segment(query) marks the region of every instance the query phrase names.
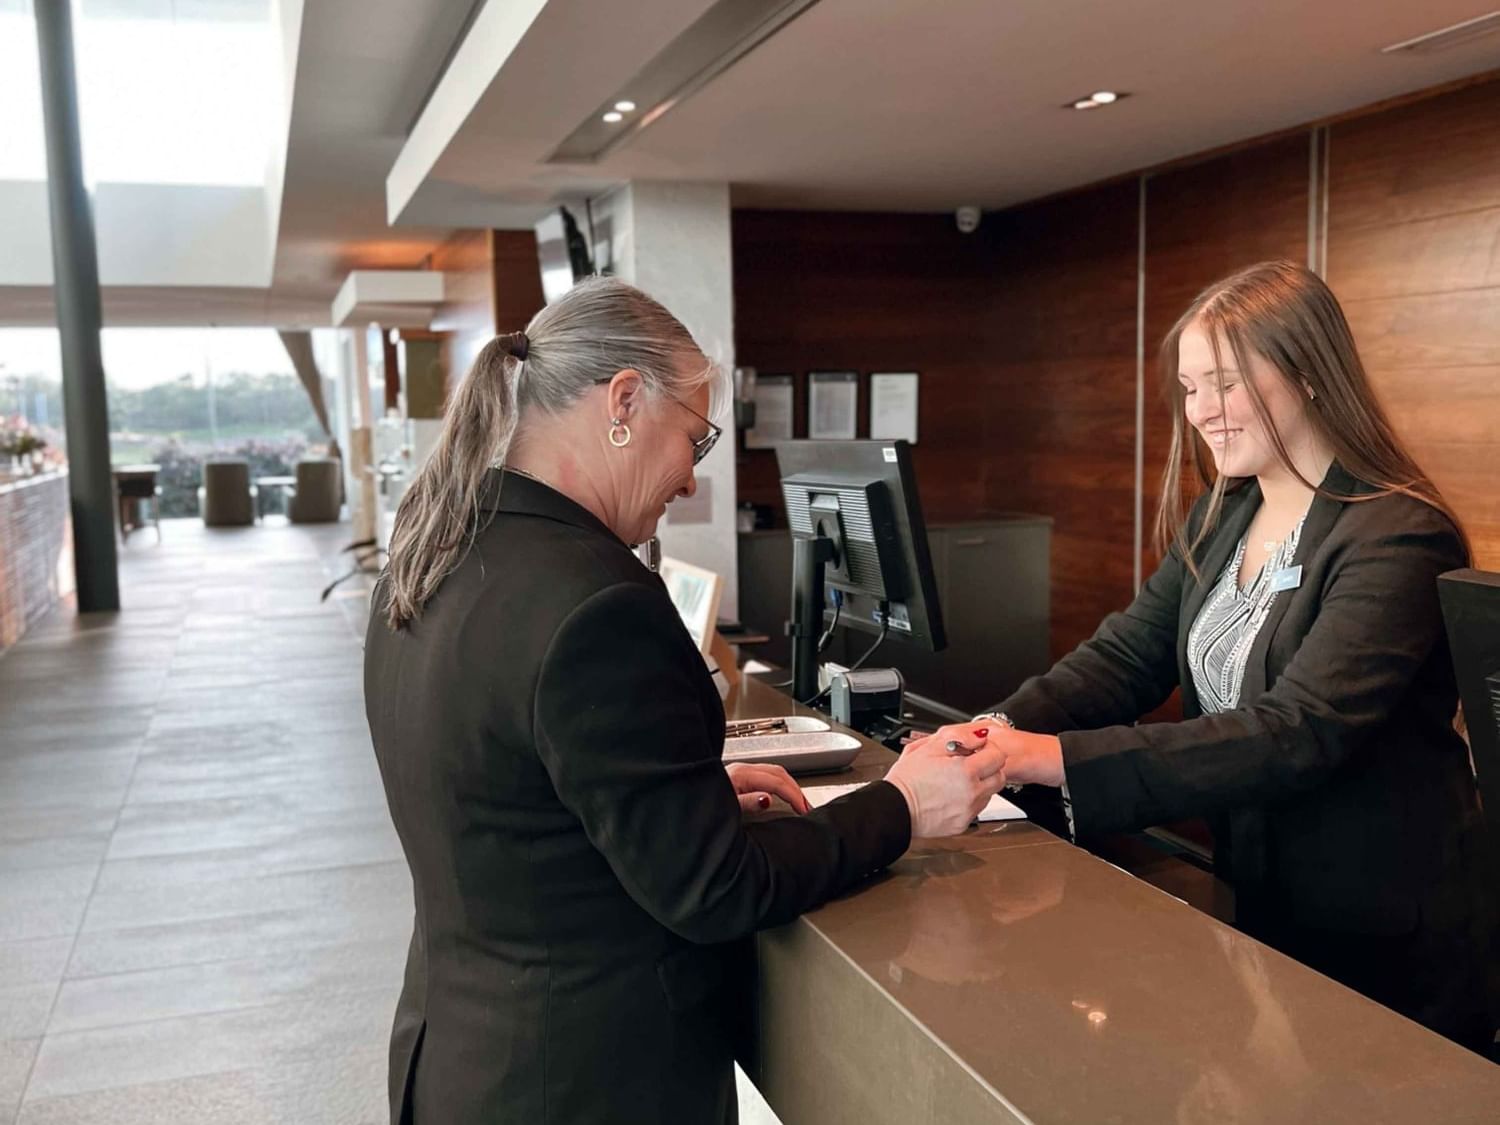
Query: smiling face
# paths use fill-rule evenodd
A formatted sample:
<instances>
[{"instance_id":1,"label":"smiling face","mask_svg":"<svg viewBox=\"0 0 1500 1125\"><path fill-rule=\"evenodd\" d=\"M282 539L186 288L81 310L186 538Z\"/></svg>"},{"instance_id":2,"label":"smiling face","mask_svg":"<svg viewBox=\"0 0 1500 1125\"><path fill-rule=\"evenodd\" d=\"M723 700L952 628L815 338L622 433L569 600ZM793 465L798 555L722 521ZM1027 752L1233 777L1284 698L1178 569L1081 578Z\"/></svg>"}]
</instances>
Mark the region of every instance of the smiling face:
<instances>
[{"instance_id":1,"label":"smiling face","mask_svg":"<svg viewBox=\"0 0 1500 1125\"><path fill-rule=\"evenodd\" d=\"M1212 340L1196 320L1183 329L1178 341L1178 375L1186 421L1199 433L1211 452L1219 474L1230 477L1276 477L1285 471L1276 449L1272 429L1296 462L1301 451L1310 449L1317 442L1308 412L1308 399L1266 359L1250 350L1246 356L1248 370L1241 370L1227 340L1220 336L1218 352L1222 365L1216 360ZM1252 384L1265 408L1263 417L1247 384Z\"/></svg>"},{"instance_id":2,"label":"smiling face","mask_svg":"<svg viewBox=\"0 0 1500 1125\"><path fill-rule=\"evenodd\" d=\"M694 444L702 441L713 428L705 419L709 410L710 388L704 383L679 400L662 393L629 415L633 447L638 447L629 461L629 475L623 483L617 532L628 543L640 543L652 538L668 504L682 496L691 497L696 491Z\"/></svg>"}]
</instances>

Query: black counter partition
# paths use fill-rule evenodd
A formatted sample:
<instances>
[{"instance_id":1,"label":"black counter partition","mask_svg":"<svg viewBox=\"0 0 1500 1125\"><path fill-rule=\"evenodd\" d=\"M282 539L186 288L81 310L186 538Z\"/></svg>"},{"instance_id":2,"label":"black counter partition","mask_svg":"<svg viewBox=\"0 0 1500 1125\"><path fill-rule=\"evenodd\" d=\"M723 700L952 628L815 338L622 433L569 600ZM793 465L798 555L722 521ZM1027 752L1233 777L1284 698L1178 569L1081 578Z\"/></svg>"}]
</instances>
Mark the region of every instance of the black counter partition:
<instances>
[{"instance_id":1,"label":"black counter partition","mask_svg":"<svg viewBox=\"0 0 1500 1125\"><path fill-rule=\"evenodd\" d=\"M1500 574L1464 568L1442 575L1437 582L1469 739L1472 759L1483 806L1495 870L1500 870Z\"/></svg>"},{"instance_id":2,"label":"black counter partition","mask_svg":"<svg viewBox=\"0 0 1500 1125\"><path fill-rule=\"evenodd\" d=\"M807 703L818 696L818 656L840 624L875 635L875 639L855 665L861 664L890 636L929 652L941 651L946 642L925 527L912 469L909 445L902 441L797 441L776 446L793 549L791 635L794 698Z\"/></svg>"}]
</instances>

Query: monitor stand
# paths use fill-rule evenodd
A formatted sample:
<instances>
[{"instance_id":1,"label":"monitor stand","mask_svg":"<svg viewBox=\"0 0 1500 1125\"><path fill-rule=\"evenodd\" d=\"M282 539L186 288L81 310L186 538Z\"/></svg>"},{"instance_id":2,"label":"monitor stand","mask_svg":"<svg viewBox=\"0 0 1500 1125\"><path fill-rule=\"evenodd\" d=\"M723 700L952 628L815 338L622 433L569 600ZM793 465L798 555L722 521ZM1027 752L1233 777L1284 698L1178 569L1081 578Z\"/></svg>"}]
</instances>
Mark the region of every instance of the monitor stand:
<instances>
[{"instance_id":1,"label":"monitor stand","mask_svg":"<svg viewBox=\"0 0 1500 1125\"><path fill-rule=\"evenodd\" d=\"M792 616L786 630L792 639L792 696L798 703L807 703L819 694L818 673L818 642L822 634L825 599L825 565L835 558L835 544L830 538L820 536L807 539L793 538Z\"/></svg>"}]
</instances>

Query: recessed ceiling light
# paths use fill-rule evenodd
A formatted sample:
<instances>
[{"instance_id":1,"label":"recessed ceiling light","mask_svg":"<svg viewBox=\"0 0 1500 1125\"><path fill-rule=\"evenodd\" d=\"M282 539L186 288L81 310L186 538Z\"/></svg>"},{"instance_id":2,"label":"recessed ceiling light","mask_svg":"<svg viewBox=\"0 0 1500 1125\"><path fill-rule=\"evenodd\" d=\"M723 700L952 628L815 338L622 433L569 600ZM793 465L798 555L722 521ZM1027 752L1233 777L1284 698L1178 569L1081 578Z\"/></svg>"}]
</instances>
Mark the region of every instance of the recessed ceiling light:
<instances>
[{"instance_id":1,"label":"recessed ceiling light","mask_svg":"<svg viewBox=\"0 0 1500 1125\"><path fill-rule=\"evenodd\" d=\"M634 111L637 107L635 101L625 100L615 102L614 109L622 113L629 113Z\"/></svg>"},{"instance_id":2,"label":"recessed ceiling light","mask_svg":"<svg viewBox=\"0 0 1500 1125\"><path fill-rule=\"evenodd\" d=\"M604 122L612 124L617 123L623 120L623 113L616 111L611 111L603 114L602 119Z\"/></svg>"},{"instance_id":3,"label":"recessed ceiling light","mask_svg":"<svg viewBox=\"0 0 1500 1125\"><path fill-rule=\"evenodd\" d=\"M694 6L703 13L627 80L628 84L601 101L601 110L591 112L547 158L549 163L595 163L632 140L815 5L819 0L706 0ZM623 124L596 116L611 106L616 113L628 114ZM625 109L624 102L634 103L635 112Z\"/></svg>"},{"instance_id":4,"label":"recessed ceiling light","mask_svg":"<svg viewBox=\"0 0 1500 1125\"><path fill-rule=\"evenodd\" d=\"M1066 103L1066 107L1078 110L1088 110L1115 103L1130 95L1126 93L1114 91L1099 91L1091 95Z\"/></svg>"}]
</instances>

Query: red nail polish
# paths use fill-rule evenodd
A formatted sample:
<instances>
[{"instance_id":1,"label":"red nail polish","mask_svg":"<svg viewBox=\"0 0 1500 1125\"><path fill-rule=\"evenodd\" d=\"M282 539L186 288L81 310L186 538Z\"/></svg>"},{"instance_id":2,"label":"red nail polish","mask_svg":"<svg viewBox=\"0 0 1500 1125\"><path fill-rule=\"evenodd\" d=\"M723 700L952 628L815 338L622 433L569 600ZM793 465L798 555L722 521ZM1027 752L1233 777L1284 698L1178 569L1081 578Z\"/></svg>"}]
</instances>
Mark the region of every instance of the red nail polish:
<instances>
[{"instance_id":1,"label":"red nail polish","mask_svg":"<svg viewBox=\"0 0 1500 1125\"><path fill-rule=\"evenodd\" d=\"M757 805L763 809L770 807L771 801L769 796L763 794L757 797Z\"/></svg>"},{"instance_id":2,"label":"red nail polish","mask_svg":"<svg viewBox=\"0 0 1500 1125\"><path fill-rule=\"evenodd\" d=\"M987 739L989 732L989 728L977 728L974 732L975 736L982 739Z\"/></svg>"}]
</instances>

